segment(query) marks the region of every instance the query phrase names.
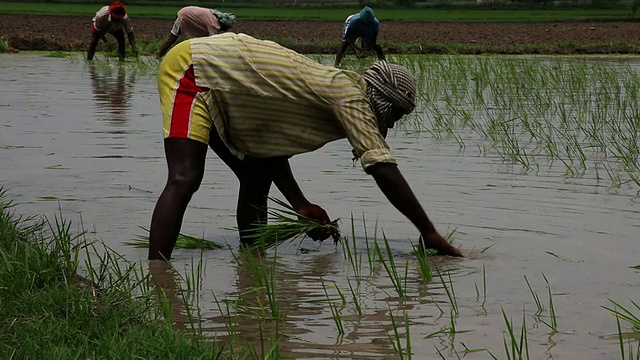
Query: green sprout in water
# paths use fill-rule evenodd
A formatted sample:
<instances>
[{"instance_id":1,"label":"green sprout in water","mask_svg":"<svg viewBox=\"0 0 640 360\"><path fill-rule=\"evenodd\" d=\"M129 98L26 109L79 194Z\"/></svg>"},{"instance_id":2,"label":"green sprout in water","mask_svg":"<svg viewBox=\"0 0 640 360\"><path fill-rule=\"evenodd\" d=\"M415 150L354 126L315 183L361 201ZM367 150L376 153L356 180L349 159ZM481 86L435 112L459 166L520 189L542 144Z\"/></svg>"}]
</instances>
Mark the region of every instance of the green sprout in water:
<instances>
[{"instance_id":1,"label":"green sprout in water","mask_svg":"<svg viewBox=\"0 0 640 360\"><path fill-rule=\"evenodd\" d=\"M200 238L180 233L176 242L175 247L177 249L198 249L213 250L225 248L225 246L210 240L207 240L202 237ZM149 229L140 227L148 233L147 234L136 236L132 241L124 242L124 244L138 248L149 248Z\"/></svg>"},{"instance_id":2,"label":"green sprout in water","mask_svg":"<svg viewBox=\"0 0 640 360\"><path fill-rule=\"evenodd\" d=\"M271 208L267 210L268 218L266 224L260 225L254 233L247 237L253 240L256 245L268 249L286 241L292 242L305 236L312 231L329 231L332 235L335 244L341 241L341 238L338 225L338 219L332 221L326 224L299 212L288 204L281 200L273 198L268 198L272 201L280 208Z\"/></svg>"}]
</instances>

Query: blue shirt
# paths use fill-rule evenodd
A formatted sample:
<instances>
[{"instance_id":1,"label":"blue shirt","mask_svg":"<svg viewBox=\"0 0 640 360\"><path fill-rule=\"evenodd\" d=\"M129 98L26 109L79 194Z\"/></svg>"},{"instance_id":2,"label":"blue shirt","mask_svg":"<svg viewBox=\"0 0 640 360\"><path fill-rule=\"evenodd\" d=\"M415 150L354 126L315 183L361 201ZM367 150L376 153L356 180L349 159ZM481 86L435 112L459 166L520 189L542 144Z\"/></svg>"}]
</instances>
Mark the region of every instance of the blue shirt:
<instances>
[{"instance_id":1,"label":"blue shirt","mask_svg":"<svg viewBox=\"0 0 640 360\"><path fill-rule=\"evenodd\" d=\"M369 48L374 44L380 25L378 18L374 18L373 22L367 23L363 22L360 18L360 14L357 13L350 16L346 19L342 34L342 40L348 40L354 43L358 37L361 39L363 48Z\"/></svg>"}]
</instances>

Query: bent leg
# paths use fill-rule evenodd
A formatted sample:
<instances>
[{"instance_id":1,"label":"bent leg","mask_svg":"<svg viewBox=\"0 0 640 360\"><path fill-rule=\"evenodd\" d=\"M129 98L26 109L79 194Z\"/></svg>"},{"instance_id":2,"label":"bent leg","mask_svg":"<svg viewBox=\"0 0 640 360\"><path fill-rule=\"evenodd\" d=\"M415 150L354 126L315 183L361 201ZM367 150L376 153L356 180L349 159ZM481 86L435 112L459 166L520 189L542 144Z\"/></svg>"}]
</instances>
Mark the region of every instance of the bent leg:
<instances>
[{"instance_id":1,"label":"bent leg","mask_svg":"<svg viewBox=\"0 0 640 360\"><path fill-rule=\"evenodd\" d=\"M116 39L118 43L118 52L119 60L122 60L121 61L125 59L125 51L126 47L125 46L125 39L124 32L125 31L121 30L113 33L112 34Z\"/></svg>"},{"instance_id":2,"label":"bent leg","mask_svg":"<svg viewBox=\"0 0 640 360\"><path fill-rule=\"evenodd\" d=\"M338 67L345 53L345 52L349 46L349 43L345 40L342 41L337 53L334 66L337 67Z\"/></svg>"},{"instance_id":3,"label":"bent leg","mask_svg":"<svg viewBox=\"0 0 640 360\"><path fill-rule=\"evenodd\" d=\"M95 52L100 39L102 35L101 35L100 31L96 30L93 26L92 31L90 43L87 50L87 60L91 61L94 57Z\"/></svg>"},{"instance_id":4,"label":"bent leg","mask_svg":"<svg viewBox=\"0 0 640 360\"><path fill-rule=\"evenodd\" d=\"M267 204L269 192L272 183L272 179L266 166L260 159L247 157L244 161L244 165L239 175L240 185L236 214L241 244L246 245L250 245L256 241L256 231L259 226L267 223Z\"/></svg>"},{"instance_id":5,"label":"bent leg","mask_svg":"<svg viewBox=\"0 0 640 360\"><path fill-rule=\"evenodd\" d=\"M378 43L377 43L373 45L373 49L374 49L377 55L379 61L380 60L385 60L385 57L383 51L381 47Z\"/></svg>"},{"instance_id":6,"label":"bent leg","mask_svg":"<svg viewBox=\"0 0 640 360\"><path fill-rule=\"evenodd\" d=\"M155 206L151 222L149 239L150 243L148 258L151 260L156 259L164 259L169 260L179 234L185 211L192 196L198 189L203 178L207 148L206 144L189 139L169 138L164 140L165 154L168 166L168 177L166 185Z\"/></svg>"},{"instance_id":7,"label":"bent leg","mask_svg":"<svg viewBox=\"0 0 640 360\"><path fill-rule=\"evenodd\" d=\"M236 214L237 225L239 230L241 244L248 245L255 241L255 231L256 227L267 222L267 200L272 181L265 166L260 159L250 157L246 156L244 160L241 160L231 153L220 138L215 128L212 128L209 138L209 145L225 164L234 172L240 183Z\"/></svg>"}]
</instances>

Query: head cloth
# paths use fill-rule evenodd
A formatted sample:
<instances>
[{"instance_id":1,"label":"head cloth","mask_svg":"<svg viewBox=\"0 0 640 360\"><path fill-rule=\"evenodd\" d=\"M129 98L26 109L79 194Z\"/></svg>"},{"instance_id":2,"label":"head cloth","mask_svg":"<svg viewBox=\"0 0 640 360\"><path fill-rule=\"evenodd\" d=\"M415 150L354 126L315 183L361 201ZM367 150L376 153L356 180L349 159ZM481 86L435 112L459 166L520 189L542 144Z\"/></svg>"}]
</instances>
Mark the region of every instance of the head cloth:
<instances>
[{"instance_id":1,"label":"head cloth","mask_svg":"<svg viewBox=\"0 0 640 360\"><path fill-rule=\"evenodd\" d=\"M113 18L118 20L124 18L126 14L126 9L125 5L121 2L120 1L116 1L110 4L108 9L111 16Z\"/></svg>"},{"instance_id":2,"label":"head cloth","mask_svg":"<svg viewBox=\"0 0 640 360\"><path fill-rule=\"evenodd\" d=\"M366 6L359 12L360 16L360 20L364 22L365 23L370 23L374 21L375 15L373 11L369 6Z\"/></svg>"},{"instance_id":3,"label":"head cloth","mask_svg":"<svg viewBox=\"0 0 640 360\"><path fill-rule=\"evenodd\" d=\"M367 93L377 119L379 129L383 136L386 136L387 130L395 119L390 118L394 106L400 109L406 114L411 113L415 107L415 99L417 88L417 80L407 69L401 66L389 63L385 61L377 61L371 68L364 72L363 77L367 84Z\"/></svg>"},{"instance_id":4,"label":"head cloth","mask_svg":"<svg viewBox=\"0 0 640 360\"><path fill-rule=\"evenodd\" d=\"M218 18L219 23L223 25L226 29L227 30L234 26L236 22L236 16L232 13L228 13L222 12L216 9L213 10L214 15Z\"/></svg>"}]
</instances>

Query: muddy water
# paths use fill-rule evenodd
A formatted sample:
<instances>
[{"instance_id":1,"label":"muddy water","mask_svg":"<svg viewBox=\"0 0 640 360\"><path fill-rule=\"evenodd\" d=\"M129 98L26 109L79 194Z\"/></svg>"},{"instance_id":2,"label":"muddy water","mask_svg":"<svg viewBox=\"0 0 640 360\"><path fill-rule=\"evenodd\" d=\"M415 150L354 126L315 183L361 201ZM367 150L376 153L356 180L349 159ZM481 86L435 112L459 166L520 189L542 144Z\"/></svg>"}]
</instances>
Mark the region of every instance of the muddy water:
<instances>
[{"instance_id":1,"label":"muddy water","mask_svg":"<svg viewBox=\"0 0 640 360\"><path fill-rule=\"evenodd\" d=\"M614 191L598 184L595 175L574 179L555 169L525 173L493 156L468 148L462 152L456 142L394 132L389 137L402 171L442 233L455 229L455 240L469 256L461 260L433 259L443 276L427 284L421 281L409 242L417 240L413 226L389 204L370 178L352 164L347 141L337 141L312 154L292 158L294 172L309 198L325 207L333 218L342 218L344 231L350 233L352 216L359 249L365 249L365 228L370 241L384 230L402 278L406 299L403 303L383 266L369 267L365 253L357 277L342 247L305 241L300 245L311 252L298 251L297 244L285 244L266 266L275 267L273 281L281 318L280 353L297 358L397 358L391 312L394 316L402 348L406 347L407 318L413 359L449 358L490 359L488 352L465 353L465 349L488 349L499 358L506 358L503 341L507 327L501 310L511 319L518 334L525 314L530 356L534 359L621 359L615 318L600 306L609 306L608 297L631 307L628 299L640 299L640 273L630 267L640 264L640 210L636 196L637 189L627 185ZM37 54L0 55L0 181L21 214L63 215L77 229L80 225L131 261L141 261L146 268L145 251L122 244L145 233L156 198L164 185L166 173L162 146L160 113L153 74L134 66L102 62L90 65L79 59L48 58ZM203 262L200 287L191 300L199 305L205 331L222 336L229 334L228 322L234 323L235 331L259 345L259 322L249 309L256 304L257 295L248 292L257 282L249 266L238 266L231 252L222 250L205 252L178 250L172 263L181 274L198 273L196 263ZM203 183L187 212L182 232L237 247L234 217L237 183L221 161L210 154ZM543 275L550 281L558 331L550 331L549 294ZM322 282L332 302L340 312L345 335L339 334ZM545 306L540 315L524 276ZM170 286L175 277L159 276L165 271L152 263L150 268ZM442 281L450 293L454 290L457 306L452 305ZM245 306L226 310L224 300ZM261 326L266 334L275 325L268 321ZM176 308L176 317L185 318L183 309ZM354 302L350 286L359 294ZM345 299L344 305L335 287L341 291ZM623 322L623 332L631 329Z\"/></svg>"}]
</instances>

